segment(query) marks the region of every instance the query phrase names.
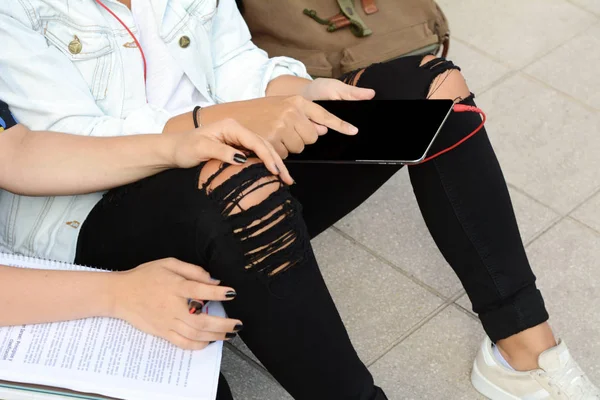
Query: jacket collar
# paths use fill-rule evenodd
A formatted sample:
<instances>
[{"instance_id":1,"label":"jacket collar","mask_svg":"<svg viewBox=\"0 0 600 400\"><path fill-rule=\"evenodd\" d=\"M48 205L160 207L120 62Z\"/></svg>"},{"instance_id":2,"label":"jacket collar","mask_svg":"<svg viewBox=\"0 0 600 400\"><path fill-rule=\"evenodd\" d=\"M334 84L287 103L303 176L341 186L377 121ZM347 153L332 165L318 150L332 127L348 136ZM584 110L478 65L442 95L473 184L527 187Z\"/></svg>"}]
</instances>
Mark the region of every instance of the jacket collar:
<instances>
[{"instance_id":1,"label":"jacket collar","mask_svg":"<svg viewBox=\"0 0 600 400\"><path fill-rule=\"evenodd\" d=\"M162 24L166 10L169 0L149 0L152 4L153 9L155 13L156 19L158 22L159 28ZM104 3L111 3L116 4L120 6L125 6L117 0L100 0ZM132 3L136 0L131 0ZM90 0L95 1L96 0Z\"/></svg>"}]
</instances>

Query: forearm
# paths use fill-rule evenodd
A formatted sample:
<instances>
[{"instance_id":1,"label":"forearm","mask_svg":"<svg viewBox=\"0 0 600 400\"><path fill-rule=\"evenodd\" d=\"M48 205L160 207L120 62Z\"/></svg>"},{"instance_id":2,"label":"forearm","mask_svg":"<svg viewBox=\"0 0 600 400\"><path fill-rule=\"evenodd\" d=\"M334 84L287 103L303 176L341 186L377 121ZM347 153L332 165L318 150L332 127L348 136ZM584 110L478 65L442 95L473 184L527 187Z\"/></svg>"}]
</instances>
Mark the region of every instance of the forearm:
<instances>
[{"instance_id":1,"label":"forearm","mask_svg":"<svg viewBox=\"0 0 600 400\"><path fill-rule=\"evenodd\" d=\"M268 85L266 91L266 96L279 96L302 95L305 88L308 84L312 82L311 80L296 76L290 75L282 75L272 80Z\"/></svg>"},{"instance_id":2,"label":"forearm","mask_svg":"<svg viewBox=\"0 0 600 400\"><path fill-rule=\"evenodd\" d=\"M293 75L283 75L274 79L267 85L266 96L281 96L302 95L306 86L313 81ZM204 125L228 118L235 118L240 107L248 100L244 101L229 102L203 108L199 113L198 118L198 122ZM193 118L192 112L173 117L166 123L163 133L187 131L194 129Z\"/></svg>"},{"instance_id":3,"label":"forearm","mask_svg":"<svg viewBox=\"0 0 600 400\"><path fill-rule=\"evenodd\" d=\"M118 273L96 272L81 272L38 270L0 266L0 326L6 326L63 321L99 316L112 316L114 308L113 299L114 286L118 277Z\"/></svg>"},{"instance_id":4,"label":"forearm","mask_svg":"<svg viewBox=\"0 0 600 400\"><path fill-rule=\"evenodd\" d=\"M303 95L305 88L312 80L292 75L282 75L269 82L265 91L266 96L282 96ZM198 113L197 119L200 124L204 125L219 121L227 118L231 118L235 119L243 109L245 103L252 100L228 102L202 108ZM194 129L193 118L193 113L188 113L173 117L166 123L163 133L168 133L186 131Z\"/></svg>"},{"instance_id":5,"label":"forearm","mask_svg":"<svg viewBox=\"0 0 600 400\"><path fill-rule=\"evenodd\" d=\"M139 135L107 138L87 137L49 132L41 132L31 131L22 126L16 126L0 135L0 187L16 193L28 195L61 195L86 193L103 190L129 183L174 166L172 162L172 139L161 135Z\"/></svg>"},{"instance_id":6,"label":"forearm","mask_svg":"<svg viewBox=\"0 0 600 400\"><path fill-rule=\"evenodd\" d=\"M193 115L192 111L187 113L175 116L169 119L164 128L162 133L168 133L187 132L193 130L195 127L193 121Z\"/></svg>"}]
</instances>

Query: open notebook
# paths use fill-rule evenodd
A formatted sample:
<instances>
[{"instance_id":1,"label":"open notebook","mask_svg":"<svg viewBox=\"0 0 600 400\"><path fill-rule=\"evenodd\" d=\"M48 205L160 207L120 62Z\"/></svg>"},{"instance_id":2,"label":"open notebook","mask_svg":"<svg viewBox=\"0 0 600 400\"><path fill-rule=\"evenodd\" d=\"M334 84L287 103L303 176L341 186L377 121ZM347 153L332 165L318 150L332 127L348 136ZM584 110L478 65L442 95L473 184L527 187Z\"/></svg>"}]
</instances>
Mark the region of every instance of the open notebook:
<instances>
[{"instance_id":1,"label":"open notebook","mask_svg":"<svg viewBox=\"0 0 600 400\"><path fill-rule=\"evenodd\" d=\"M141 332L124 321L108 318L91 318L74 321L0 328L0 399L24 399L45 398L43 394L59 394L67 398L86 399L102 399L111 398L133 400L214 400L216 396L223 342L218 341L199 351L184 351L164 340ZM40 269L60 270L99 271L90 268L63 263L0 253L0 265ZM226 316L222 306L219 302L210 302L205 306L211 315Z\"/></svg>"}]
</instances>

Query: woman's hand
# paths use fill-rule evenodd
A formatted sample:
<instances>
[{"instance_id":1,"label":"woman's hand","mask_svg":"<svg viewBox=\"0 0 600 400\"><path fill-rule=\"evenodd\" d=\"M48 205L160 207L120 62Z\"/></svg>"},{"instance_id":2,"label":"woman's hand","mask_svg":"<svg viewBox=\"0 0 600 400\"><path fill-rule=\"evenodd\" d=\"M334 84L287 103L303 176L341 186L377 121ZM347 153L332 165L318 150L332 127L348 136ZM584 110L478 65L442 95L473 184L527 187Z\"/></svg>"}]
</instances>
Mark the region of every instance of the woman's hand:
<instances>
[{"instance_id":1,"label":"woman's hand","mask_svg":"<svg viewBox=\"0 0 600 400\"><path fill-rule=\"evenodd\" d=\"M322 78L318 78L304 86L301 95L309 100L346 100L350 101L365 100L371 100L375 95L375 91L372 89L362 88L350 85L336 79Z\"/></svg>"},{"instance_id":2,"label":"woman's hand","mask_svg":"<svg viewBox=\"0 0 600 400\"><path fill-rule=\"evenodd\" d=\"M189 168L197 165L201 162L212 159L217 159L235 165L242 165L247 160L243 150L250 151L260 158L271 173L279 176L286 183L290 185L294 182L281 158L269 142L232 119L225 119L202 127L190 132L178 133L171 133L165 136L173 145L172 157L174 165L180 168Z\"/></svg>"},{"instance_id":3,"label":"woman's hand","mask_svg":"<svg viewBox=\"0 0 600 400\"><path fill-rule=\"evenodd\" d=\"M273 96L238 102L225 103L205 108L200 111L200 119L204 122L216 121L230 116L247 128L260 135L270 143L281 157L285 159L289 153L301 153L306 145L315 143L319 136L326 133L328 127L344 134L351 135L358 133L358 129L325 110L324 108L300 95L292 96Z\"/></svg>"},{"instance_id":4,"label":"woman's hand","mask_svg":"<svg viewBox=\"0 0 600 400\"><path fill-rule=\"evenodd\" d=\"M235 292L232 288L218 286L219 282L211 279L210 275L202 268L173 259L164 259L147 263L129 271L113 273L116 278L116 283L113 288L115 302L113 316L127 321L137 328L145 332L165 339L181 348L195 350L205 348L210 342L232 338L242 327L241 321L202 314L189 314L188 299L223 301L231 301L235 296Z\"/></svg>"}]
</instances>

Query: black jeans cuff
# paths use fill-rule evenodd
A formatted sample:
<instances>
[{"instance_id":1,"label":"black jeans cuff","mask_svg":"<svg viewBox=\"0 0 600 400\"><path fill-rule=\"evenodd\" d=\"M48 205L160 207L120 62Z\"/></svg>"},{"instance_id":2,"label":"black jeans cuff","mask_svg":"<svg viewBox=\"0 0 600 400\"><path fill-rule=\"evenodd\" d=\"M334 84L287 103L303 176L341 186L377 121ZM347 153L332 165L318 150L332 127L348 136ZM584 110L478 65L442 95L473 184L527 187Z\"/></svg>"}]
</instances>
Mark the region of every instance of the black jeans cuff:
<instances>
[{"instance_id":1,"label":"black jeans cuff","mask_svg":"<svg viewBox=\"0 0 600 400\"><path fill-rule=\"evenodd\" d=\"M504 339L545 322L550 318L545 307L544 301L540 292L534 285L521 291L508 302L501 307L481 314L479 316L485 331L493 343Z\"/></svg>"}]
</instances>

